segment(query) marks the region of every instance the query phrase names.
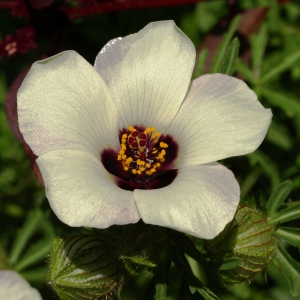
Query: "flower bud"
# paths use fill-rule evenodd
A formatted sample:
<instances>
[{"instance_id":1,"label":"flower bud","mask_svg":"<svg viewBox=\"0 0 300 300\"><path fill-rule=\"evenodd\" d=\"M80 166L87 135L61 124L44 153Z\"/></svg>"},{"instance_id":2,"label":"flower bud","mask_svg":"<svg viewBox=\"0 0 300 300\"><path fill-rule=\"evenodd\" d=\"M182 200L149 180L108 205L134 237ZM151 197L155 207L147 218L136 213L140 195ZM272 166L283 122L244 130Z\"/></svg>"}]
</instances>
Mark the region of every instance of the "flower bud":
<instances>
[{"instance_id":1,"label":"flower bud","mask_svg":"<svg viewBox=\"0 0 300 300\"><path fill-rule=\"evenodd\" d=\"M208 257L213 263L220 263L220 265L227 260L237 259L238 264L229 269L220 268L218 271L227 285L231 285L240 283L246 280L250 281L254 275L263 272L271 260L273 255L274 249L276 242L273 236L274 227L267 222L267 218L263 217L261 213L257 210L247 206L242 206L237 211L234 220L227 225L224 230L217 237L212 240L208 240L205 245Z\"/></svg>"},{"instance_id":2,"label":"flower bud","mask_svg":"<svg viewBox=\"0 0 300 300\"><path fill-rule=\"evenodd\" d=\"M62 238L56 238L53 243L51 252L50 273L49 275L50 283L61 299L109 299L116 293L121 281L120 270L118 262L110 247L100 236L93 234L85 234Z\"/></svg>"}]
</instances>

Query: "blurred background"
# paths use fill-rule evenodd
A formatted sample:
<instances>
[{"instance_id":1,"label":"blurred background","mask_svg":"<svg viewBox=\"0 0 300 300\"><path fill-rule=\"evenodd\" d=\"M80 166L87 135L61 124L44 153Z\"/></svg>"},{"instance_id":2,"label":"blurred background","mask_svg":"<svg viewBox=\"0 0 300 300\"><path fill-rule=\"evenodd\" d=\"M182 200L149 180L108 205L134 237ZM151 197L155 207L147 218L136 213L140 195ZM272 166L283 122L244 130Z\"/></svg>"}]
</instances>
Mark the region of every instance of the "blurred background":
<instances>
[{"instance_id":1,"label":"blurred background","mask_svg":"<svg viewBox=\"0 0 300 300\"><path fill-rule=\"evenodd\" d=\"M231 74L242 79L255 91L263 106L272 109L273 120L265 140L258 150L246 156L228 159L221 162L233 171L241 186L242 202L253 201L262 206L274 189L281 181L292 179L292 191L289 197L295 201L300 199L300 1L278 0L172 0L158 1L114 0L0 0L0 7L0 269L9 267L17 270L34 286L39 289L45 299L54 299L55 295L46 284L47 264L51 241L55 237L71 230L61 223L52 212L44 195L41 176L34 162L35 157L24 141L18 129L16 110L16 92L33 62L48 57L65 50L75 50L92 64L99 51L109 40L137 32L150 22L155 21L172 19L193 42L198 52L198 62L195 72L195 76L207 73L215 73L215 56L226 32L228 40L237 37L240 42L239 57ZM258 276L250 285L246 283L226 289L218 285L199 267L197 271L204 282L222 299L295 299L290 295L287 282L278 269L273 266L268 268L266 276ZM176 299L176 271L171 277L169 299ZM133 289L142 293L146 289L138 278ZM289 251L294 258L299 260L299 252L297 248L290 247ZM238 24L230 27L235 17L240 14L241 18ZM299 227L299 221L293 221L293 226ZM148 299L131 297L127 299Z\"/></svg>"}]
</instances>

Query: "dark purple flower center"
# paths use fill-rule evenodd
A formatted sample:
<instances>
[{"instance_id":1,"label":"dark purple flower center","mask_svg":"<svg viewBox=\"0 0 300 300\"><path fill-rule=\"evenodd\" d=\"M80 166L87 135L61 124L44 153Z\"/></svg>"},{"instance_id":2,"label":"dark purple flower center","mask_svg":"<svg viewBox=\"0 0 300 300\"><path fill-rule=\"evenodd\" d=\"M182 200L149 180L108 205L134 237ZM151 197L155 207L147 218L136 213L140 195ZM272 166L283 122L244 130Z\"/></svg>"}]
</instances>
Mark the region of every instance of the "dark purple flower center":
<instances>
[{"instance_id":1,"label":"dark purple flower center","mask_svg":"<svg viewBox=\"0 0 300 300\"><path fill-rule=\"evenodd\" d=\"M119 187L126 190L143 189L155 189L164 187L168 185L174 180L177 175L177 169L174 169L174 162L178 154L178 143L169 135L160 135L160 133L155 131L155 127L147 128L140 126L129 126L128 129L123 129L119 132L120 150L116 151L112 149L106 149L101 152L101 161L108 172L115 176Z\"/></svg>"}]
</instances>

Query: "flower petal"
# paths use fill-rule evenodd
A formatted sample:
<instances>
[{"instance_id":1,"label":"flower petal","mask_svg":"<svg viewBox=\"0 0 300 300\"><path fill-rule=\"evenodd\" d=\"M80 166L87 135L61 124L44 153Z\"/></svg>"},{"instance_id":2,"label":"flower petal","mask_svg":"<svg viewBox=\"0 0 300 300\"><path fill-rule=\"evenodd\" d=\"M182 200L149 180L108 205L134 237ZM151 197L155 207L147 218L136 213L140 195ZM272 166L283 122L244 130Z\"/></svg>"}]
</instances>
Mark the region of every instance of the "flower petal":
<instances>
[{"instance_id":1,"label":"flower petal","mask_svg":"<svg viewBox=\"0 0 300 300\"><path fill-rule=\"evenodd\" d=\"M202 76L193 81L189 92L186 99L172 123L167 130L180 145L177 167L207 163L212 162L229 157L241 155L249 153L255 150L261 143L265 136L271 121L272 114L270 109L264 109L257 99L256 94L241 80L221 74L211 74Z\"/></svg>"},{"instance_id":2,"label":"flower petal","mask_svg":"<svg viewBox=\"0 0 300 300\"><path fill-rule=\"evenodd\" d=\"M195 51L194 46L190 40L183 34L173 21L165 21L151 23L137 33L125 37L112 40L104 47L98 55L95 62L95 67L105 81L108 87L112 97L120 113L120 127L126 128L130 125L143 125L147 127L155 126L159 131L163 131L173 118L177 112L184 98L190 83L190 80L194 65L195 57Z\"/></svg>"},{"instance_id":3,"label":"flower petal","mask_svg":"<svg viewBox=\"0 0 300 300\"><path fill-rule=\"evenodd\" d=\"M239 186L232 172L225 167L217 163L210 164L191 166L180 169L178 174L172 184L161 189L151 190L134 190L134 197L141 217L145 223L167 227L190 234L197 237L208 239L214 238L218 234L224 229L225 225L233 219L239 201L240 191Z\"/></svg>"},{"instance_id":4,"label":"flower petal","mask_svg":"<svg viewBox=\"0 0 300 300\"><path fill-rule=\"evenodd\" d=\"M134 201L132 192L123 190L117 187L112 176L104 168L101 162L88 153L76 150L53 150L41 156L36 160L41 171L46 188L46 195L53 210L60 220L70 226L76 227L83 226L98 228L106 228L114 224L125 224L137 222L140 218Z\"/></svg>"},{"instance_id":5,"label":"flower petal","mask_svg":"<svg viewBox=\"0 0 300 300\"><path fill-rule=\"evenodd\" d=\"M107 147L114 147L118 146L117 112L114 104L102 79L90 64L74 51L67 51L45 60L34 63L18 92L18 113L20 128L26 141L38 156L54 149L64 148L75 149L86 151L98 157L101 150Z\"/></svg>"},{"instance_id":6,"label":"flower petal","mask_svg":"<svg viewBox=\"0 0 300 300\"><path fill-rule=\"evenodd\" d=\"M11 300L43 300L37 290L33 288L17 273L13 271L7 270L2 270L0 273L0 299Z\"/></svg>"}]
</instances>

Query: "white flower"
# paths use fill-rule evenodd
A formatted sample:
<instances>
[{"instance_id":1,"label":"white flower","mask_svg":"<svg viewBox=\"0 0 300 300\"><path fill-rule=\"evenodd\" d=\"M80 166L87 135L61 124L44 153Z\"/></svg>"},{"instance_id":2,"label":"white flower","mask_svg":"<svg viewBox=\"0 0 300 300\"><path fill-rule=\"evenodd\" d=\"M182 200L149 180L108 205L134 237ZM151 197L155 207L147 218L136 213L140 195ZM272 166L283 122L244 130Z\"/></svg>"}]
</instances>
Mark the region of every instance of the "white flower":
<instances>
[{"instance_id":1,"label":"white flower","mask_svg":"<svg viewBox=\"0 0 300 300\"><path fill-rule=\"evenodd\" d=\"M253 91L242 81L222 74L204 75L190 83L195 60L195 50L193 44L176 26L173 21L152 22L139 32L110 42L103 48L96 58L95 69L74 51L67 51L34 64L18 92L18 111L20 128L26 141L39 157L37 161L45 183L47 196L52 208L61 221L71 226L86 226L98 228L105 228L113 224L124 224L137 222L141 217L145 223L169 227L201 238L214 238L234 216L239 201L240 189L231 171L215 161L252 152L261 144L271 120L271 111L262 107Z\"/></svg>"},{"instance_id":2,"label":"white flower","mask_svg":"<svg viewBox=\"0 0 300 300\"><path fill-rule=\"evenodd\" d=\"M38 291L30 286L27 281L26 281L17 273L13 271L7 270L3 271L0 271L0 299L7 300L40 300L42 299Z\"/></svg>"}]
</instances>

